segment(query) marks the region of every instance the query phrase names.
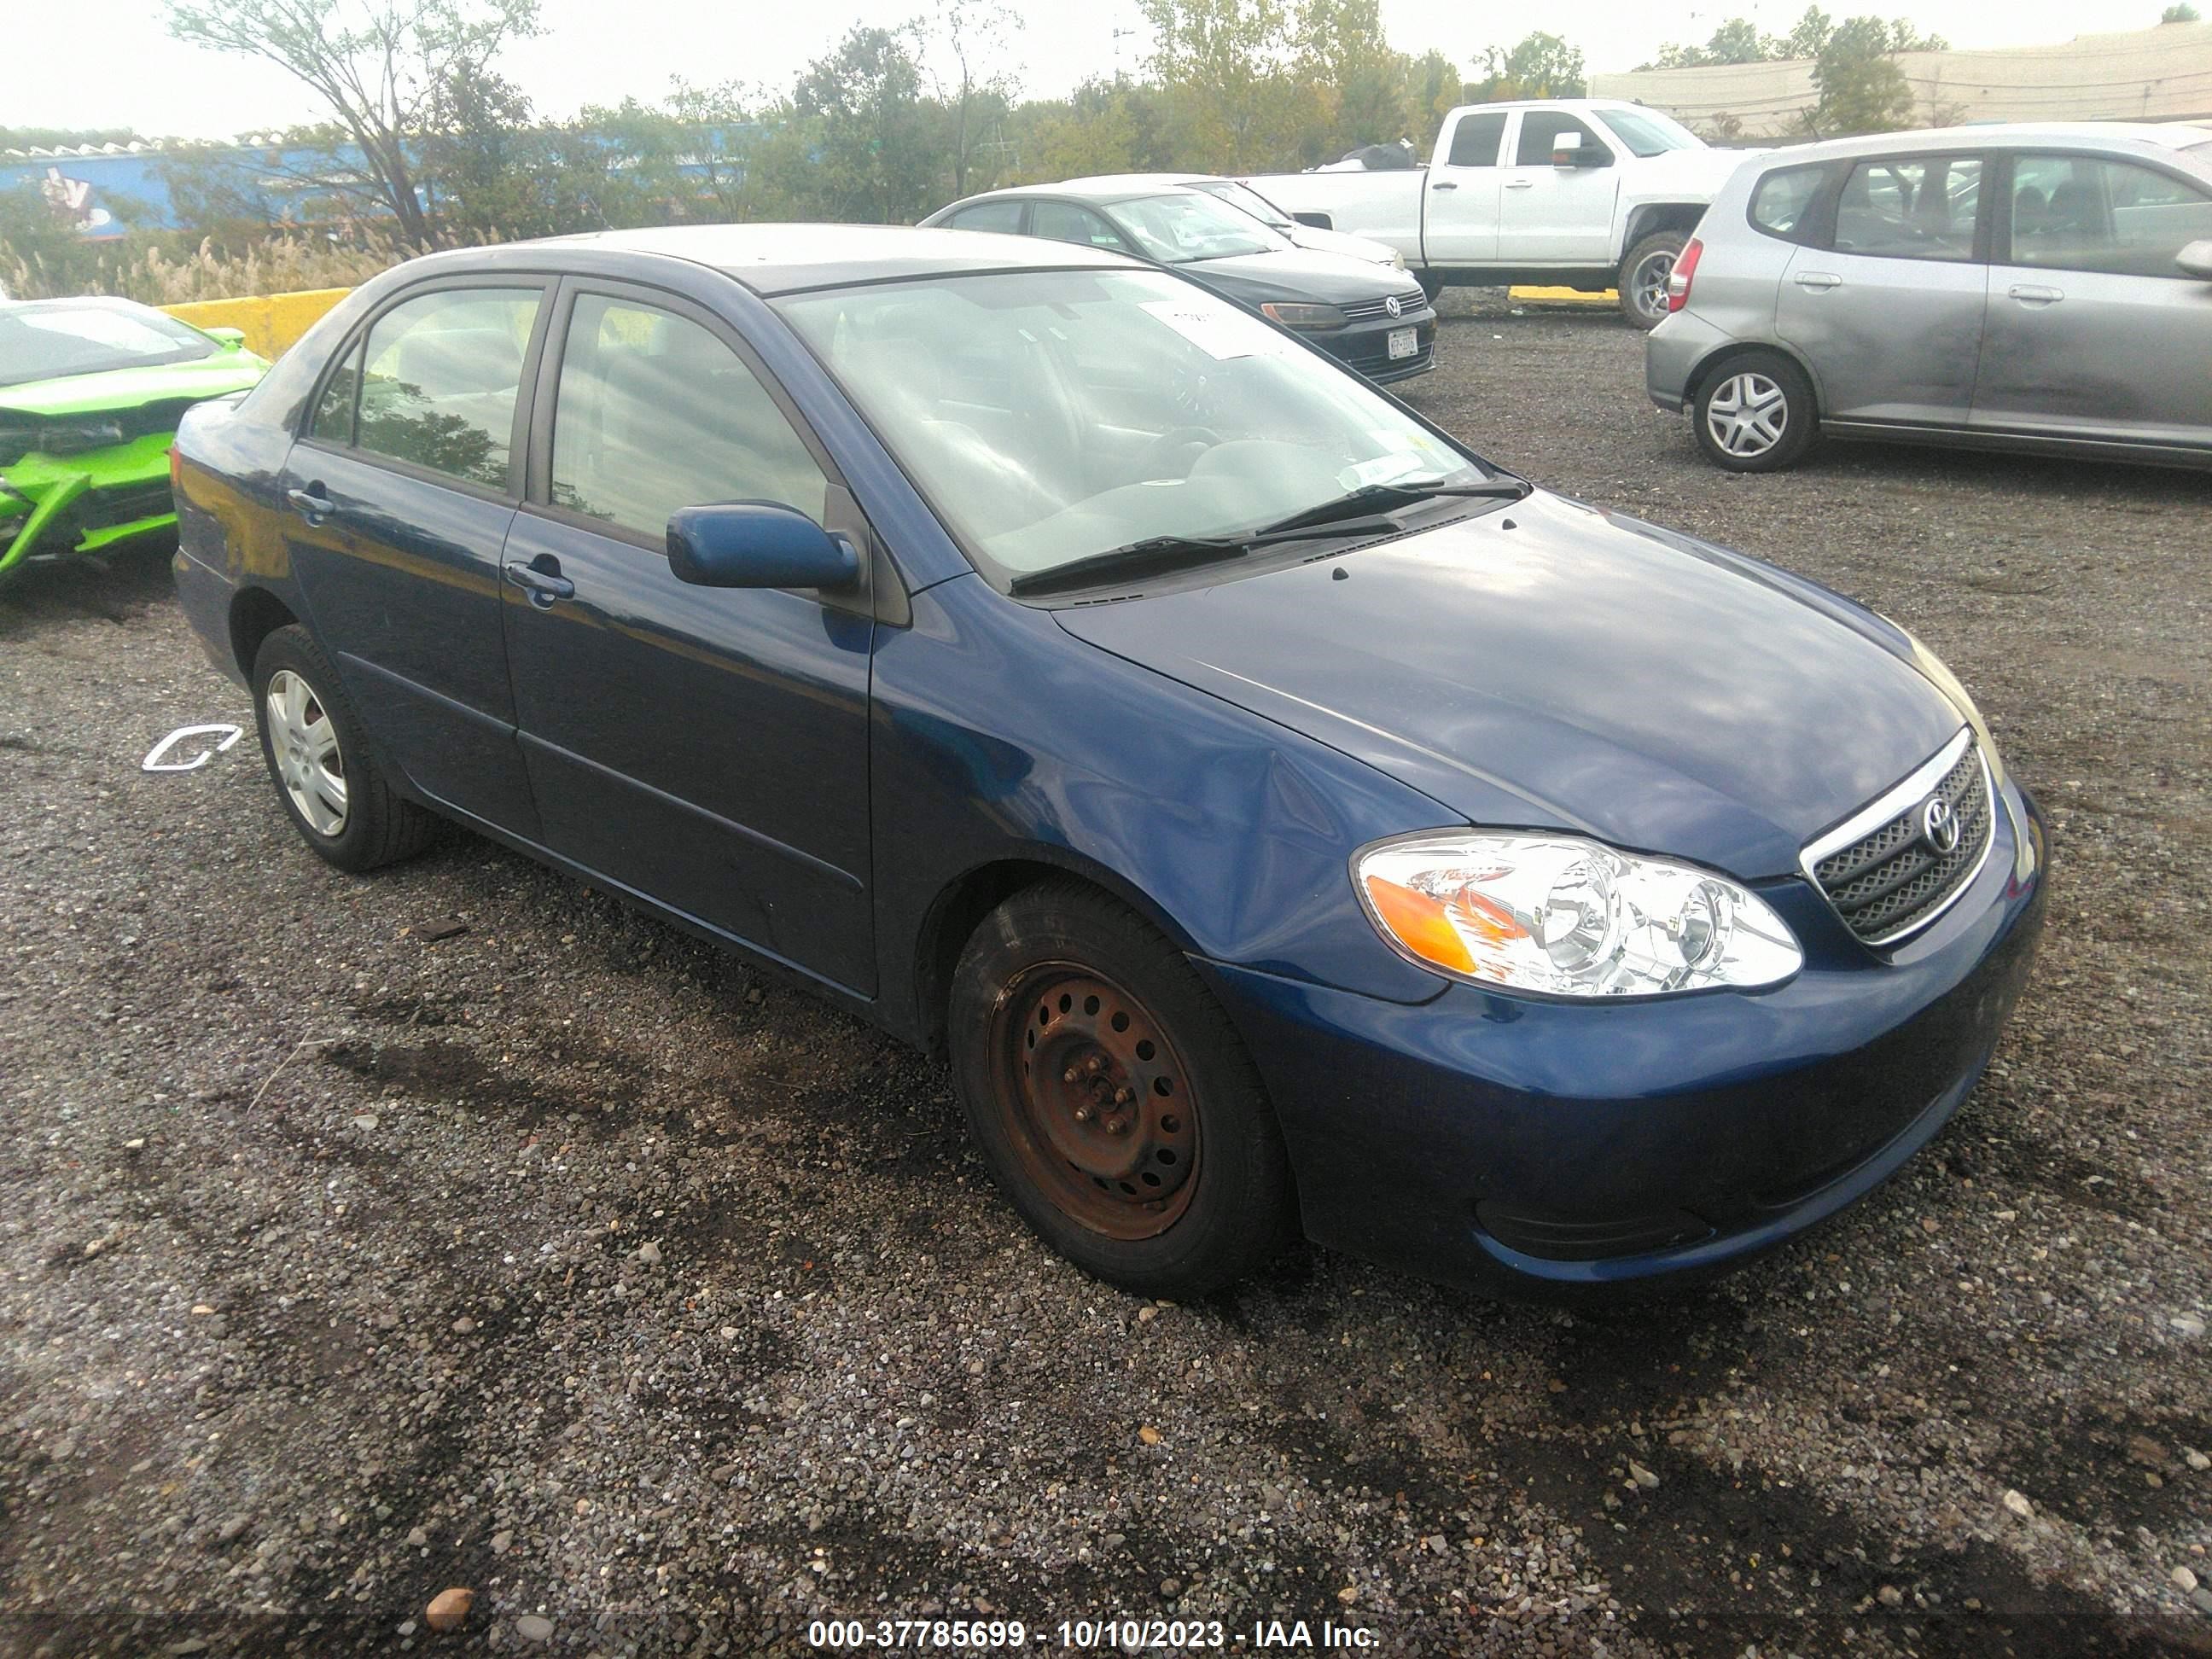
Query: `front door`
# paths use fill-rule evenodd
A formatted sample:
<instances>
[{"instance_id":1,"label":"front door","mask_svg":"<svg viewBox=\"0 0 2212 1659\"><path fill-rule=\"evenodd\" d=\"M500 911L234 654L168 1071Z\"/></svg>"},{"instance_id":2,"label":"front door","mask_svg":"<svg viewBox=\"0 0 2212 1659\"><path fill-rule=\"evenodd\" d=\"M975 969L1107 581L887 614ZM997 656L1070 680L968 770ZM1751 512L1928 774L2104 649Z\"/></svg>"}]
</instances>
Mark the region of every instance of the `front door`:
<instances>
[{"instance_id":1,"label":"front door","mask_svg":"<svg viewBox=\"0 0 2212 1659\"><path fill-rule=\"evenodd\" d=\"M444 287L404 298L382 313L328 375L306 432L292 448L286 477L288 550L319 636L329 643L349 695L368 714L378 740L411 782L433 799L527 837L537 827L516 730L501 620L501 555L519 495L517 436L527 419L520 389L538 331L544 290L508 280Z\"/></svg>"},{"instance_id":2,"label":"front door","mask_svg":"<svg viewBox=\"0 0 2212 1659\"><path fill-rule=\"evenodd\" d=\"M1510 162L1501 179L1498 259L1509 266L1605 266L1612 264L1612 230L1620 173L1612 149L1590 125L1565 112L1526 108L1518 113ZM1585 164L1562 167L1553 161L1556 140L1564 134L1578 138L1577 154Z\"/></svg>"},{"instance_id":3,"label":"front door","mask_svg":"<svg viewBox=\"0 0 2212 1659\"><path fill-rule=\"evenodd\" d=\"M1985 338L1972 415L1973 425L2020 432L2212 447L2212 283L2182 271L2174 262L2184 246L2212 236L2212 195L2175 176L2137 162L2081 155L2027 153L2015 159L2009 215L1989 286Z\"/></svg>"},{"instance_id":4,"label":"front door","mask_svg":"<svg viewBox=\"0 0 2212 1659\"><path fill-rule=\"evenodd\" d=\"M537 439L540 484L518 515L505 547L507 640L520 723L547 846L574 863L844 988L873 994L867 789L869 681L873 623L866 605L803 592L702 588L677 580L665 556L666 521L676 507L744 500L781 502L859 540L866 536L848 495L722 321L665 295L571 285L538 395L552 403L550 434Z\"/></svg>"},{"instance_id":5,"label":"front door","mask_svg":"<svg viewBox=\"0 0 2212 1659\"><path fill-rule=\"evenodd\" d=\"M1844 184L1829 246L1796 248L1780 282L1776 318L1778 337L1799 349L1819 378L1822 415L1830 419L1929 425L1963 425L1971 405L1981 345L1988 268L1976 252L1984 159L1972 155L1872 159L1856 163Z\"/></svg>"}]
</instances>

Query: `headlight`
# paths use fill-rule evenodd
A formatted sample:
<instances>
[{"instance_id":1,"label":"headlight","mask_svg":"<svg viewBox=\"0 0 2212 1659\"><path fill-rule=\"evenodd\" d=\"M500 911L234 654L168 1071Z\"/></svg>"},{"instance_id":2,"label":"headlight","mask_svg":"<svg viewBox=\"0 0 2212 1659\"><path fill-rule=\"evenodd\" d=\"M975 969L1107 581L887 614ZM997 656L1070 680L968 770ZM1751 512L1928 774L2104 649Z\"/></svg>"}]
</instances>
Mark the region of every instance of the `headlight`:
<instances>
[{"instance_id":1,"label":"headlight","mask_svg":"<svg viewBox=\"0 0 2212 1659\"><path fill-rule=\"evenodd\" d=\"M41 429L36 446L45 453L57 456L72 455L119 444L125 441L120 424L112 421L79 421L66 422L49 422Z\"/></svg>"},{"instance_id":2,"label":"headlight","mask_svg":"<svg viewBox=\"0 0 2212 1659\"><path fill-rule=\"evenodd\" d=\"M1308 330L1339 328L1344 325L1346 319L1341 310L1334 305L1287 302L1271 302L1261 305L1262 314L1290 328Z\"/></svg>"},{"instance_id":3,"label":"headlight","mask_svg":"<svg viewBox=\"0 0 2212 1659\"><path fill-rule=\"evenodd\" d=\"M1637 856L1573 836L1470 833L1445 832L1377 845L1354 859L1353 879L1370 915L1386 940L1419 965L1477 983L1564 997L1641 996L1722 987L1750 988L1776 984L1797 972L1803 957L1784 921L1755 894L1724 877L1683 864Z\"/></svg>"},{"instance_id":4,"label":"headlight","mask_svg":"<svg viewBox=\"0 0 2212 1659\"><path fill-rule=\"evenodd\" d=\"M1407 268L1402 252L1395 249L1392 250L1389 262L1391 268L1402 271Z\"/></svg>"}]
</instances>

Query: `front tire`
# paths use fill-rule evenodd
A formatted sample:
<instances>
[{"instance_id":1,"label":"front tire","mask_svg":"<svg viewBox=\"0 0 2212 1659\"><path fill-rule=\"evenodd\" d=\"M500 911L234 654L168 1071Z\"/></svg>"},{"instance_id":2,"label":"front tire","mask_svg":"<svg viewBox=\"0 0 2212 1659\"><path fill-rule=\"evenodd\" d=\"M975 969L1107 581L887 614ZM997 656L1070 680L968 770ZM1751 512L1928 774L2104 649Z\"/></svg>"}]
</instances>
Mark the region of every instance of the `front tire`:
<instances>
[{"instance_id":1,"label":"front tire","mask_svg":"<svg viewBox=\"0 0 2212 1659\"><path fill-rule=\"evenodd\" d=\"M1818 434L1818 412L1813 388L1802 370L1788 358L1772 351L1753 351L1729 358L1708 374L1692 404L1692 426L1702 450L1717 466L1737 472L1771 472L1791 467L1802 459Z\"/></svg>"},{"instance_id":2,"label":"front tire","mask_svg":"<svg viewBox=\"0 0 2212 1659\"><path fill-rule=\"evenodd\" d=\"M1052 881L1015 894L984 920L964 949L951 983L947 1034L957 1090L974 1138L998 1182L1029 1225L1051 1247L1091 1273L1137 1293L1187 1300L1219 1290L1260 1268L1293 1237L1296 1212L1287 1158L1258 1076L1226 1016L1177 949L1124 907L1080 883Z\"/></svg>"},{"instance_id":3,"label":"front tire","mask_svg":"<svg viewBox=\"0 0 2212 1659\"><path fill-rule=\"evenodd\" d=\"M425 810L394 793L370 752L364 728L328 659L305 629L295 623L276 629L264 640L255 658L252 680L263 755L285 811L301 837L317 854L339 868L357 873L409 856L428 843L436 822Z\"/></svg>"},{"instance_id":4,"label":"front tire","mask_svg":"<svg viewBox=\"0 0 2212 1659\"><path fill-rule=\"evenodd\" d=\"M1667 282L1688 238L1683 232L1664 230L1642 239L1632 246L1622 262L1615 284L1619 305L1626 319L1637 327L1649 331L1668 316Z\"/></svg>"}]
</instances>

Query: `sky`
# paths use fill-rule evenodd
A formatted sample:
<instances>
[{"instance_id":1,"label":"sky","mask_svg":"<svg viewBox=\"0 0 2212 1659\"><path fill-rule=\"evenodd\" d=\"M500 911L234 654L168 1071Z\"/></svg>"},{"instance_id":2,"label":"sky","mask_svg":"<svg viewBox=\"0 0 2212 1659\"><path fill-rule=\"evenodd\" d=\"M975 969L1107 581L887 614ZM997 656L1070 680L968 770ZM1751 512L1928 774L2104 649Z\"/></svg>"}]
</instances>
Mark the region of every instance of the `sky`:
<instances>
[{"instance_id":1,"label":"sky","mask_svg":"<svg viewBox=\"0 0 2212 1659\"><path fill-rule=\"evenodd\" d=\"M675 76L708 86L727 80L783 88L808 61L828 52L852 23L894 24L932 7L934 0L831 0L817 5L761 5L743 0L542 0L547 34L514 47L499 66L545 113L565 116L584 104L660 100ZM45 62L56 72L9 76L0 120L21 126L131 126L148 135L219 137L319 117L311 98L274 68L185 46L166 37L160 0L70 0L33 23L20 17L9 27L16 63ZM1544 9L1473 6L1466 0L1382 0L1382 19L1393 46L1417 54L1434 46L1463 64L1540 26L1580 46L1595 73L1632 69L1669 41L1702 41L1726 18L1747 15L1765 30L1783 32L1807 0L1552 0ZM1023 88L1038 96L1060 94L1086 76L1139 69L1148 45L1132 0L1008 0L1024 23L1012 46ZM2155 24L2165 0L2123 0L2119 7L2062 0L1827 0L1824 9L1838 17L1869 9L1901 15L1963 47L2030 45Z\"/></svg>"}]
</instances>

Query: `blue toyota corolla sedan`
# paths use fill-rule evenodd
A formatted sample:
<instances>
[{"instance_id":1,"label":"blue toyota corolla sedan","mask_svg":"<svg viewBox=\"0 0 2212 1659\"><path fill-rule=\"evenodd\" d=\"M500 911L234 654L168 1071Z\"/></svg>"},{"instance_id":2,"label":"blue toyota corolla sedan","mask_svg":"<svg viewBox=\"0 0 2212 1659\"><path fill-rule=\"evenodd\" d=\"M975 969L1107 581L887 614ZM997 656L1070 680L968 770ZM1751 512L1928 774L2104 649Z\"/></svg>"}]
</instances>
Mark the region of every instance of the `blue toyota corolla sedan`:
<instances>
[{"instance_id":1,"label":"blue toyota corolla sedan","mask_svg":"<svg viewBox=\"0 0 2212 1659\"><path fill-rule=\"evenodd\" d=\"M1505 1285L1613 1282L1723 1263L1820 1221L1884 1179L1937 1131L1977 1080L2021 991L2042 918L2045 831L1962 686L1905 629L1771 566L1533 489L1285 332L1170 273L1083 247L960 232L794 225L637 232L431 255L351 295L243 398L194 410L175 446L181 601L217 668L250 688L277 800L309 848L349 872L404 857L449 818L794 975L901 1038L947 1053L974 1137L1012 1202L1048 1243L1097 1275L1143 1292L1188 1297L1248 1273L1297 1233L1421 1273Z\"/></svg>"}]
</instances>

